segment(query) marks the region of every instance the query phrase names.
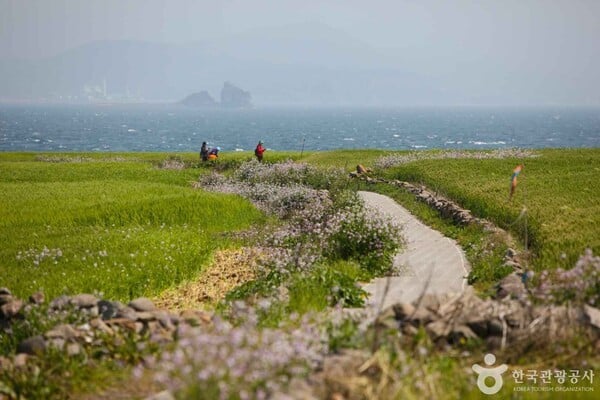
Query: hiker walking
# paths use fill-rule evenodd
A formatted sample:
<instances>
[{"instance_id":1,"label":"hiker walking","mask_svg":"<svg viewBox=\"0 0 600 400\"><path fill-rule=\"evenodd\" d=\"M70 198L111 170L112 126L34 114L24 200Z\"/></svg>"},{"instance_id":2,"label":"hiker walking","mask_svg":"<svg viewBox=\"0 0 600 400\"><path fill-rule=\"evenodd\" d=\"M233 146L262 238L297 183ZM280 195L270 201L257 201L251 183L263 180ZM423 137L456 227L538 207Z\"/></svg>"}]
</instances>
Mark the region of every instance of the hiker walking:
<instances>
[{"instance_id":1,"label":"hiker walking","mask_svg":"<svg viewBox=\"0 0 600 400\"><path fill-rule=\"evenodd\" d=\"M266 150L267 149L263 146L263 142L261 141L259 141L255 149L254 153L257 158L258 162L262 162L263 158L263 155Z\"/></svg>"}]
</instances>

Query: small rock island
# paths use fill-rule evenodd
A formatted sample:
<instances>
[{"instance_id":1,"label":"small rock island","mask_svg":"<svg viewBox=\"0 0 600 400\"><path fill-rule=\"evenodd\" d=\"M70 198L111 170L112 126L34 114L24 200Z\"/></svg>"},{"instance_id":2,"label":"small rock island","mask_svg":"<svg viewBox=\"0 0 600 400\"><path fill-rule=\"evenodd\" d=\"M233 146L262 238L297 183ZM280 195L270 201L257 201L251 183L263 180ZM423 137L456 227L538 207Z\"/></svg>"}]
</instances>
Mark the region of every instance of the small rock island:
<instances>
[{"instance_id":1,"label":"small rock island","mask_svg":"<svg viewBox=\"0 0 600 400\"><path fill-rule=\"evenodd\" d=\"M214 99L206 90L191 94L178 103L189 107L202 108L225 108L230 109L251 108L252 106L250 92L242 90L242 89L226 81L223 86L220 96L220 103L214 100Z\"/></svg>"}]
</instances>

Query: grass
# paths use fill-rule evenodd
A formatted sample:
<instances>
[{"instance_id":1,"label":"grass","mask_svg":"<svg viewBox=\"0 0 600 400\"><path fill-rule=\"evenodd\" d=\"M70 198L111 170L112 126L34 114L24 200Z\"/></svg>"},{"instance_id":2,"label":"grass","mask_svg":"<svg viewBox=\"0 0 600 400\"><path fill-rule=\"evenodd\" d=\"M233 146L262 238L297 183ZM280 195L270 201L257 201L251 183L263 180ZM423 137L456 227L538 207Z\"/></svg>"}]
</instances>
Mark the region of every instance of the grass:
<instances>
[{"instance_id":1,"label":"grass","mask_svg":"<svg viewBox=\"0 0 600 400\"><path fill-rule=\"evenodd\" d=\"M234 196L206 193L192 189L189 182L197 179L201 169L163 170L154 167L165 155L128 155L125 161L115 162L105 156L86 162L39 162L30 154L1 154L0 159L0 233L3 245L0 251L0 286L9 287L17 296L24 297L40 289L50 298L65 293L100 292L108 298L125 301L137 296L151 296L199 273L217 248L233 245L228 239L214 240L220 233L247 228L252 224L263 224L266 218L246 201Z\"/></svg>"},{"instance_id":2,"label":"grass","mask_svg":"<svg viewBox=\"0 0 600 400\"><path fill-rule=\"evenodd\" d=\"M217 249L239 245L225 233L268 224L268 219L242 198L192 190L190 182L212 169L228 170L253 157L250 152L224 153L215 165L200 164L196 153L177 154L175 158L185 164L185 169L173 170L157 168L169 155L158 153L66 153L62 154L0 153L0 286L8 287L21 298L41 289L49 299L63 293L100 292L108 299L125 301L142 295L152 297L200 274ZM539 157L524 159L471 159L419 160L383 172L386 176L423 184L459 202L463 206L511 231L525 245L525 219L517 219L525 205L527 209L527 246L534 252L533 265L537 268L571 267L586 246L599 253L598 224L600 220L600 149L562 150L538 150ZM403 397L480 398L469 365L482 361L478 355L464 358L450 352L435 353L429 346L417 342L413 350L425 346L431 352L424 357L416 350L405 359L389 359L387 368L393 374L389 384L401 384ZM136 345L121 350L124 363L108 360L86 361L52 352L38 361L45 374L34 381L30 375L12 376L38 396L60 397L99 389L127 375L122 365L135 363L126 359L138 355ZM323 310L335 302L335 296L360 302L360 291L341 293L363 277L358 263L344 260L318 266L308 274L296 273L290 280L287 303L275 303L263 325L275 327L291 315ZM462 243L473 266L472 279L484 290L509 271L499 268L506 246L477 227L459 227L448 221L406 192L384 185L368 186L357 181L348 186L390 195L429 225ZM266 152L266 162L298 160L325 168L336 167L351 171L359 164L373 165L377 158L390 153L376 150L345 150L330 152ZM243 285L231 293L230 299L271 294L281 279L275 275ZM330 335L332 349L369 346L353 336L353 330L344 326ZM24 324L23 331L4 338L1 354L11 354L19 338L43 332L48 326ZM507 201L510 173L516 164L525 162L513 202ZM513 393L509 375L505 375L506 386L502 393L513 398L538 398L539 393ZM596 363L587 349L568 365L578 367L579 357ZM522 367L532 361L529 352L511 363ZM591 398L585 393L561 393L570 398ZM414 373L401 374L407 364ZM552 366L550 358L544 358L543 366ZM478 353L482 348L467 349Z\"/></svg>"},{"instance_id":3,"label":"grass","mask_svg":"<svg viewBox=\"0 0 600 400\"><path fill-rule=\"evenodd\" d=\"M463 159L421 160L396 167L385 174L389 177L423 184L455 200L478 216L485 217L513 233L534 252L533 266L537 269L543 269L561 267L570 269L586 248L590 248L597 254L600 250L600 237L597 232L600 221L600 184L600 149L554 149L536 151L539 157L523 159ZM512 201L508 200L509 181L513 167L523 162L525 167L520 176L515 196ZM527 218L518 218L525 206Z\"/></svg>"}]
</instances>

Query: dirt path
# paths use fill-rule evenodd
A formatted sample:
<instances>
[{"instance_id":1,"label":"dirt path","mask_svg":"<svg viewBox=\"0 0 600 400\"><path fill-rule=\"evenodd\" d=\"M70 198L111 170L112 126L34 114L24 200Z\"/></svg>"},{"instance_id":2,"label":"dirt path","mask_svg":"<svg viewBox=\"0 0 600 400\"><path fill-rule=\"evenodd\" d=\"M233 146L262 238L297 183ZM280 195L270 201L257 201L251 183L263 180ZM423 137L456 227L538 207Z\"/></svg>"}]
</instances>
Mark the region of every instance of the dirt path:
<instances>
[{"instance_id":1,"label":"dirt path","mask_svg":"<svg viewBox=\"0 0 600 400\"><path fill-rule=\"evenodd\" d=\"M394 257L394 266L401 271L399 276L387 278L377 278L362 287L369 293L368 303L379 305L383 302L384 308L400 302L411 302L417 299L423 291L433 294L454 293L463 291L466 285L466 279L470 267L462 249L454 241L438 232L424 225L405 209L389 197L371 192L358 192L368 207L372 207L389 216L403 227L403 233L406 240L406 248Z\"/></svg>"}]
</instances>

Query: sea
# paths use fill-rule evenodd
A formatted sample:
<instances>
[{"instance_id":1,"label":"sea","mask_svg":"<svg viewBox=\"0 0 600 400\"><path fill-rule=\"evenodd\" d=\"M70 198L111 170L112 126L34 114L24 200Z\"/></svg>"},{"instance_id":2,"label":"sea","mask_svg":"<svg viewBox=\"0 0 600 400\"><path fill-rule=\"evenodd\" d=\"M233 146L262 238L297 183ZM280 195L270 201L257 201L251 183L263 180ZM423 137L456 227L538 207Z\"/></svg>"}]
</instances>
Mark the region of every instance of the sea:
<instances>
[{"instance_id":1,"label":"sea","mask_svg":"<svg viewBox=\"0 0 600 400\"><path fill-rule=\"evenodd\" d=\"M365 149L372 148L395 150L600 147L600 108L504 108L482 107L360 108L259 108L240 110L204 110L175 105L139 104L105 104L63 105L51 104L19 105L0 104L0 151L64 152L69 151L110 152L181 152L198 151L204 140L211 146L219 146L223 152L252 150L261 139L270 150L297 150Z\"/></svg>"}]
</instances>

